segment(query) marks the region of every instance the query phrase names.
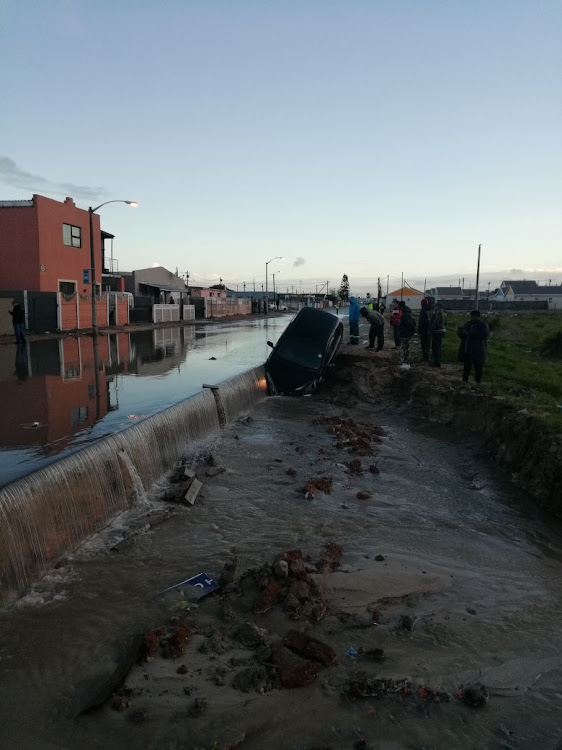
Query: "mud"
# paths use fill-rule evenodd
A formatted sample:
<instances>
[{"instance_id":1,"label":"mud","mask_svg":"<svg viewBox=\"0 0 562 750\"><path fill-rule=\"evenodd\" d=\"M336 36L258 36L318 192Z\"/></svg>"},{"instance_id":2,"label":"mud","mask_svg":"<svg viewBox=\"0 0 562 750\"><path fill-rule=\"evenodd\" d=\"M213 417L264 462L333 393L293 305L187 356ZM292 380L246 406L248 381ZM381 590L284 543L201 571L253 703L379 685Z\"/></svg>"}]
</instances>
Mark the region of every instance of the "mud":
<instances>
[{"instance_id":1,"label":"mud","mask_svg":"<svg viewBox=\"0 0 562 750\"><path fill-rule=\"evenodd\" d=\"M560 604L562 589L561 525L542 513L481 452L481 433L466 430L462 442L450 425L412 420L414 375L408 380L397 370L393 350L363 365L361 353L345 354L344 362L366 375L337 370L333 385L306 399L270 398L255 409L251 425L229 425L209 448L224 472L209 478L205 459L194 468L203 486L194 507L157 500L170 520L133 535L136 542L113 555L111 528L67 558L58 576L43 581L15 607L0 613L0 732L2 746L24 748L131 748L141 750L263 750L438 748L444 750L555 748L562 739L559 704L562 691ZM118 665L119 642L143 632L144 653L97 713L78 717L80 708ZM221 589L195 604L157 595L162 589L203 570L221 583ZM326 428L348 421L374 437L364 457ZM305 499L303 482L329 476L330 490ZM115 523L119 531L131 524L126 514ZM351 461L359 461L360 474L350 470Z\"/></svg>"}]
</instances>

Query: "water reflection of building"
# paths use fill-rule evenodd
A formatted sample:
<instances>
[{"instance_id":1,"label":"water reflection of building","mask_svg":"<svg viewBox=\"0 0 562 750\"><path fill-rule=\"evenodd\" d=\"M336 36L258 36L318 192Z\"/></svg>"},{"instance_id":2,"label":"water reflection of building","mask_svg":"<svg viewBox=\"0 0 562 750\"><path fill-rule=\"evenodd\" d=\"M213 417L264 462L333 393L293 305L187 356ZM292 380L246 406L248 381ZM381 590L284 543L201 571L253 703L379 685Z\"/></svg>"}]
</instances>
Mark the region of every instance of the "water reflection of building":
<instances>
[{"instance_id":1,"label":"water reflection of building","mask_svg":"<svg viewBox=\"0 0 562 750\"><path fill-rule=\"evenodd\" d=\"M190 326L155 329L147 331L134 332L130 334L130 360L128 371L141 376L150 376L161 375L175 368L179 368L186 358L187 352L190 347L195 341L195 330Z\"/></svg>"},{"instance_id":2,"label":"water reflection of building","mask_svg":"<svg viewBox=\"0 0 562 750\"><path fill-rule=\"evenodd\" d=\"M106 415L110 408L109 397L109 380L106 374L106 365L117 364L119 352L123 362L129 359L128 334L117 334L109 337L99 336L97 358L91 337L52 339L29 342L23 346L3 346L3 355L0 361L0 401L3 406L3 417L0 421L0 446L12 448L40 445L47 454L58 453L70 442L75 434L92 426Z\"/></svg>"}]
</instances>

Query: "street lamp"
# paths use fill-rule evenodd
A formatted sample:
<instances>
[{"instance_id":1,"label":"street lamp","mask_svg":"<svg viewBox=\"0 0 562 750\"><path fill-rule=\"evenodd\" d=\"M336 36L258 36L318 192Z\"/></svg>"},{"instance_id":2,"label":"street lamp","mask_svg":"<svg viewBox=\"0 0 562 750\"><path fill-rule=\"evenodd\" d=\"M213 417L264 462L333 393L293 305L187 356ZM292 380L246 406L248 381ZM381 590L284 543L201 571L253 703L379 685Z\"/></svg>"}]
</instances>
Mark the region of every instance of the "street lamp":
<instances>
[{"instance_id":1,"label":"street lamp","mask_svg":"<svg viewBox=\"0 0 562 750\"><path fill-rule=\"evenodd\" d=\"M273 303L276 304L276 291L275 276L279 274L281 272L279 269L278 271L272 274L273 278L273 295L274 293Z\"/></svg>"},{"instance_id":2,"label":"street lamp","mask_svg":"<svg viewBox=\"0 0 562 750\"><path fill-rule=\"evenodd\" d=\"M103 203L94 208L91 207L88 209L89 213L90 250L90 258L91 266L90 271L91 279L92 313L92 327L94 336L97 336L98 331L97 320L96 292L95 287L96 283L95 278L95 260L94 245L93 222L93 213L97 212L102 207L108 204L117 202L124 203L133 207L137 207L138 203L134 201L120 200L111 200Z\"/></svg>"},{"instance_id":3,"label":"street lamp","mask_svg":"<svg viewBox=\"0 0 562 750\"><path fill-rule=\"evenodd\" d=\"M275 257L266 262L265 266L266 272L266 277L265 300L265 313L267 316L268 312L268 266L273 260L278 259L283 260L285 259L281 256L275 256Z\"/></svg>"}]
</instances>

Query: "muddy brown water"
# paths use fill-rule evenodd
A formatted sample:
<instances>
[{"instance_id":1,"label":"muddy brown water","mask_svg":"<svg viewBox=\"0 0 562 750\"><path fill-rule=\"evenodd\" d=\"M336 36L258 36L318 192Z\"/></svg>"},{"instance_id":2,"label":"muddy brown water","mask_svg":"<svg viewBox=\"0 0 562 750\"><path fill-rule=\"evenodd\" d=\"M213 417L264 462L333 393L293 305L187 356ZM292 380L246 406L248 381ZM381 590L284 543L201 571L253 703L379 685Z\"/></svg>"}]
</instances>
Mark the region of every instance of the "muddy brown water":
<instances>
[{"instance_id":1,"label":"muddy brown water","mask_svg":"<svg viewBox=\"0 0 562 750\"><path fill-rule=\"evenodd\" d=\"M297 400L273 398L256 407L251 424L234 423L209 446L225 473L205 480L204 497L192 508L176 508L170 520L137 537L136 543L116 553L109 550L132 522L142 526L142 514L119 517L107 531L91 539L59 569L51 572L18 605L0 612L0 746L8 748L129 748L164 750L235 747L254 749L370 748L555 749L562 740L562 630L559 623L562 582L562 526L542 514L480 455L475 440L455 441L443 428L411 422L405 409L361 405L350 412L355 419L382 425L387 431L375 457L381 473L351 476L343 462L349 460L322 426L312 422L319 413L338 415L343 411L315 397ZM228 674L224 687L212 683L211 675L231 654L204 656L196 650L202 639L197 637L180 660L167 665L159 661L134 669L127 682L139 692L128 711L116 712L107 707L88 717L75 718L97 676L114 668L117 645L125 635L159 625L169 617L168 605L154 595L161 589L202 570L216 577L231 553L239 554L245 567L257 566L286 550L298 547L316 557L325 541L336 541L346 549L340 571L325 578L328 614L308 632L333 646L339 657L307 688L243 694L229 685L237 669ZM344 686L358 669L377 677L409 678L414 685L454 692L475 681L485 682L491 694L486 706L477 710L455 699L439 704L414 696L350 700ZM300 489L309 476L332 475L333 493L306 500ZM255 620L273 634L281 635L296 624L275 609ZM378 665L347 657L348 648L383 648L387 659ZM219 613L217 596L202 601L195 614L212 619ZM208 698L208 710L197 718L188 714L195 695ZM401 627L401 617L418 618L412 631ZM147 712L140 726L131 721L132 710ZM190 668L187 677L175 673L179 662ZM369 500L356 499L360 490L373 492ZM191 698L184 694L186 684L195 687ZM252 619L252 614L237 610L239 618ZM369 625L376 608L379 625ZM287 475L287 467L298 471L295 479ZM352 614L347 623L335 615Z\"/></svg>"}]
</instances>

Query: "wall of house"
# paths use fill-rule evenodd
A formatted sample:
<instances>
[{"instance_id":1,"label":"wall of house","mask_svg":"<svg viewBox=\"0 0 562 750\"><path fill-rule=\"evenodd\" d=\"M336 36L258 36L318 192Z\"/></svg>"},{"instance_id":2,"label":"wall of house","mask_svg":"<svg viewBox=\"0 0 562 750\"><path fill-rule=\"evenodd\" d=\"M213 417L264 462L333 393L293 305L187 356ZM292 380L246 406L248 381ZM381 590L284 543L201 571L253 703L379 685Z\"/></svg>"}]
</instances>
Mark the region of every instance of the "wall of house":
<instances>
[{"instance_id":1,"label":"wall of house","mask_svg":"<svg viewBox=\"0 0 562 750\"><path fill-rule=\"evenodd\" d=\"M21 289L40 290L40 269L38 235L37 205L33 205L9 206L0 206L0 238L1 252L0 275L0 289Z\"/></svg>"},{"instance_id":2,"label":"wall of house","mask_svg":"<svg viewBox=\"0 0 562 750\"><path fill-rule=\"evenodd\" d=\"M83 271L90 268L91 263L90 250L89 219L88 211L76 207L72 198L67 198L63 203L37 195L33 197L37 207L39 247L39 261L46 269L40 274L39 287L41 291L58 291L58 281L76 281L77 291L83 293L88 290L89 285L83 283ZM100 216L93 214L93 227L96 279L101 284L101 249ZM63 241L63 223L81 227L81 248L65 245Z\"/></svg>"},{"instance_id":3,"label":"wall of house","mask_svg":"<svg viewBox=\"0 0 562 750\"><path fill-rule=\"evenodd\" d=\"M152 268L141 269L133 271L133 286L135 295L139 295L139 284L146 284L159 287L170 287L179 291L186 292L186 288L182 279L162 266ZM126 290L131 291L127 286L127 280L126 279Z\"/></svg>"},{"instance_id":4,"label":"wall of house","mask_svg":"<svg viewBox=\"0 0 562 750\"><path fill-rule=\"evenodd\" d=\"M77 328L83 329L92 327L92 315L91 294L80 294L69 296L59 295L60 307L61 330L73 330ZM97 323L99 327L108 326L108 308L107 297L104 292L100 299L96 301L97 319Z\"/></svg>"}]
</instances>

